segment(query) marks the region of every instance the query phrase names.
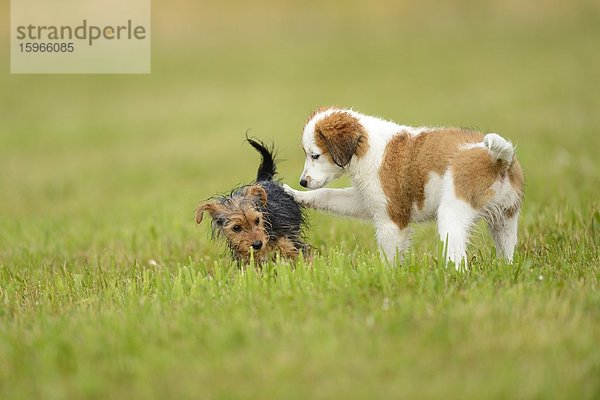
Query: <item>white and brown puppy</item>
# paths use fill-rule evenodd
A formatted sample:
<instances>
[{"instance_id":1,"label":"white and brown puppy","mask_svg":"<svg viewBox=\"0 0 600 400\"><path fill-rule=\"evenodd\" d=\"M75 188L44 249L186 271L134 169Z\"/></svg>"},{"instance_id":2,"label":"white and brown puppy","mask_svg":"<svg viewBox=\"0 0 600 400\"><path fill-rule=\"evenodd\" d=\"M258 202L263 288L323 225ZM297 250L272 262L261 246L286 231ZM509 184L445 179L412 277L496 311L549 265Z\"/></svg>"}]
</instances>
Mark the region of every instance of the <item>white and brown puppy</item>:
<instances>
[{"instance_id":1,"label":"white and brown puppy","mask_svg":"<svg viewBox=\"0 0 600 400\"><path fill-rule=\"evenodd\" d=\"M453 261L458 269L466 259L466 248L471 227L481 216L487 221L495 241L497 254L512 260L517 238L517 224L523 192L523 174L514 154L514 146L508 141L494 133L484 134L464 129L450 128L415 128L364 115L351 110L330 108L318 110L311 115L303 130L302 143L306 158L300 184L312 190L302 192L286 187L297 201L307 206L341 215L371 220L375 226L378 245L388 260L393 260L410 245L409 223L436 219L440 238L447 245L447 260ZM343 174L348 174L352 180L352 187L341 189L321 188Z\"/></svg>"}]
</instances>

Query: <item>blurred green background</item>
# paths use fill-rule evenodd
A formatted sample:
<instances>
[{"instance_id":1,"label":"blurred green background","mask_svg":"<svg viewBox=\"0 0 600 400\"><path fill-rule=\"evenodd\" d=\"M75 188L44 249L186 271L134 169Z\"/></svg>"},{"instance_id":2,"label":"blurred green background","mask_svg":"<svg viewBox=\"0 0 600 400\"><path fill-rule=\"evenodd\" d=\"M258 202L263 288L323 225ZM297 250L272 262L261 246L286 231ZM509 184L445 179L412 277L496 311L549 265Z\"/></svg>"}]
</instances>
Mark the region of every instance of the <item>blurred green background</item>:
<instances>
[{"instance_id":1,"label":"blurred green background","mask_svg":"<svg viewBox=\"0 0 600 400\"><path fill-rule=\"evenodd\" d=\"M212 3L180 1L153 4L152 39L152 75L1 75L0 158L2 196L0 212L5 223L21 227L17 242L27 241L27 225L53 224L52 235L80 240L79 224L94 225L99 232L110 231L101 246L111 248L115 229L127 236L151 221L180 221L178 242L198 235L190 225L192 210L199 200L253 179L258 158L243 142L245 130L279 147L281 178L295 186L303 165L299 137L306 115L317 106L333 104L392 119L403 124L464 126L500 133L516 142L528 182L526 208L538 209L567 202L584 206L596 195L599 181L597 156L599 116L599 3L595 1L511 1L493 2L466 1L456 2L279 2L273 1ZM91 240L102 240L95 236L81 241L82 252ZM178 233L161 230L158 234L168 236Z\"/></svg>"},{"instance_id":2,"label":"blurred green background","mask_svg":"<svg viewBox=\"0 0 600 400\"><path fill-rule=\"evenodd\" d=\"M22 354L53 354L74 336L88 300L75 289L67 294L77 302L57 300L44 307L37 302L45 287L44 274L79 273L91 265L130 272L130 265L146 265L152 260L176 274L183 264L209 266L223 259L221 249L208 240L208 223L196 228L192 211L199 201L254 179L258 155L244 141L246 131L278 146L280 178L295 187L304 162L299 136L307 115L317 106L334 104L410 125L471 127L503 135L515 142L527 183L517 252L541 269L553 262L580 267L571 276L559 269L551 289L528 303L527 291L515 288L516 303L501 294L506 281L483 274L480 282L490 283L490 292L471 292L465 309L431 302L404 312L428 326L431 307L447 307L458 316L455 322L439 321L445 327L461 326L463 315L480 315L493 328L498 316L494 291L499 290L508 319L513 304L534 304L520 323L540 320L549 325L531 326L517 341L560 326L569 327L563 338L589 356L592 332L599 332L598 298L592 296L599 275L588 272L597 261L600 127L600 2L593 0L418 1L311 1L197 2L178 0L152 3L152 73L148 75L9 75L9 59L4 56L0 78L0 263L4 285L3 336L8 344L0 347L0 382L17 382L12 393L41 381L55 394L84 393L124 398L131 394L119 380L102 381L80 365L96 363L95 358L81 360L78 372L63 372L89 384L67 391L51 373L56 361L28 361ZM535 380L526 391L511 391L511 360L502 365L505 376L493 369L451 393L476 397L518 395L526 398L553 394L565 396L575 387L591 398L598 394L598 382L587 379L599 366L597 350L589 364L579 364L551 344L535 351L562 355L553 359L535 358L531 372L550 364L551 375ZM177 388L177 377L199 361L173 358L194 353L192 344L182 338L187 327L199 327L182 315L176 300L159 300L165 310L151 314L152 327L161 332L170 307L180 311L171 327L179 333L171 350L132 358L141 364L150 359L146 372L120 364L144 394L144 382L160 382ZM324 254L340 245L350 264L376 249L372 228L357 222L311 212L312 227L307 238ZM298 382L312 382L314 377L338 366L334 360L346 354L344 348L310 346L308 338L344 338L354 344L354 332L369 337L340 313L330 322L327 309L317 308L307 334L299 333L298 351L312 362L321 354L324 361L300 377ZM207 364L225 373L241 374L258 368L264 347L254 334L252 310L241 309L236 329L251 336L246 346L218 348L233 359L237 351L246 355L247 364ZM110 321L94 320L84 324L111 343L111 330L120 324L107 317L100 284L90 275L91 291L99 296L97 313ZM417 227L413 254L436 254L436 234L431 224ZM544 311L548 298L565 310L579 306L581 322L572 326ZM358 398L343 377L358 379L364 370L347 365L331 386L324 385L324 396L335 394L336 382ZM492 250L484 229L474 233L472 254L489 261ZM451 349L457 341L416 335L417 348ZM100 358L102 366L129 351L127 334L116 335L122 346ZM123 317L132 332L147 322L135 305ZM486 341L479 347L484 357L512 355L511 350ZM442 351L419 358L422 371L438 371ZM45 315L67 322L54 336L44 336ZM550 385L564 373L557 360L568 360L564 369L578 375L559 390ZM387 338L410 349L409 333L390 329ZM428 393L441 394L455 377L450 370ZM394 374L383 367L371 375L373 388ZM437 287L436 296L453 296L461 291L462 277L447 290ZM151 349L162 349L163 338L144 331ZM212 306L236 309L240 305L224 295ZM405 393L419 393L419 385L405 375ZM92 385L109 381L124 390L115 392ZM170 374L157 367L160 358L176 366ZM8 29L3 29L2 54L8 55ZM257 381L273 385L280 376L274 373ZM292 327L305 327L286 310ZM4 3L1 18L8 24L9 9ZM21 337L34 338L30 348L19 341ZM486 387L485 379L498 376L495 385ZM372 353L385 357L385 345ZM405 296L419 296L407 286ZM345 288L339 285L332 289L332 296ZM469 370L469 355L461 366ZM316 289L315 299L327 296Z\"/></svg>"}]
</instances>

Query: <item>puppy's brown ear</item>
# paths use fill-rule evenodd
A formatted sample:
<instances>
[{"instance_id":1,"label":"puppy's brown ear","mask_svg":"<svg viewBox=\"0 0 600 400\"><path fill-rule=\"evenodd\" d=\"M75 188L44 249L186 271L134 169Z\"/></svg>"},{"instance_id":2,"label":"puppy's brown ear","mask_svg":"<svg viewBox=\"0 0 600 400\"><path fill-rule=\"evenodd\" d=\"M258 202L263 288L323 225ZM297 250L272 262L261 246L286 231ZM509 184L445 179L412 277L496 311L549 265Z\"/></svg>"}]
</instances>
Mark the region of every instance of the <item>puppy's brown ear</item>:
<instances>
[{"instance_id":1,"label":"puppy's brown ear","mask_svg":"<svg viewBox=\"0 0 600 400\"><path fill-rule=\"evenodd\" d=\"M335 112L317 122L315 126L315 138L319 147L328 152L333 162L340 167L346 166L351 160L354 155L362 155L366 149L366 133L364 127L359 123L358 119L345 112Z\"/></svg>"},{"instance_id":2,"label":"puppy's brown ear","mask_svg":"<svg viewBox=\"0 0 600 400\"><path fill-rule=\"evenodd\" d=\"M253 197L257 198L263 206L265 206L267 202L267 194L265 190L262 186L258 185L253 185L247 188L247 195Z\"/></svg>"},{"instance_id":3,"label":"puppy's brown ear","mask_svg":"<svg viewBox=\"0 0 600 400\"><path fill-rule=\"evenodd\" d=\"M203 219L203 214L206 210L211 216L214 216L218 209L218 204L214 202L208 202L202 204L196 209L195 218L197 224L201 223Z\"/></svg>"}]
</instances>

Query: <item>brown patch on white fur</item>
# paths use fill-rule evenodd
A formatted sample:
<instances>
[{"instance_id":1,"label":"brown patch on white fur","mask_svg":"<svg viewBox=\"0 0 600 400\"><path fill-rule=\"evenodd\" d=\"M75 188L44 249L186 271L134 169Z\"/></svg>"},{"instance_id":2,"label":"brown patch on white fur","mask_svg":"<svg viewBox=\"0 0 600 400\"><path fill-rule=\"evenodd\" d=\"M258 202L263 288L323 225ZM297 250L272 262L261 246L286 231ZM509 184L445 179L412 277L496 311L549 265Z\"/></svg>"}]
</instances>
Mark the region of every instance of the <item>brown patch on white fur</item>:
<instances>
[{"instance_id":1,"label":"brown patch on white fur","mask_svg":"<svg viewBox=\"0 0 600 400\"><path fill-rule=\"evenodd\" d=\"M321 106L319 107L310 113L305 123L305 125L309 123L308 122L318 114L326 111L332 109L337 108L334 106Z\"/></svg>"},{"instance_id":2,"label":"brown patch on white fur","mask_svg":"<svg viewBox=\"0 0 600 400\"><path fill-rule=\"evenodd\" d=\"M500 160L493 162L487 149L481 148L474 148L457 153L451 163L452 174L456 196L468 202L475 209L480 209L494 196L495 192L491 187L498 178L503 174L505 174L508 167L504 161Z\"/></svg>"},{"instance_id":3,"label":"brown patch on white fur","mask_svg":"<svg viewBox=\"0 0 600 400\"><path fill-rule=\"evenodd\" d=\"M348 164L354 155L360 158L365 155L369 148L368 139L366 131L357 118L346 112L340 111L336 111L316 122L314 135L317 146L322 150L324 155L337 165L342 167Z\"/></svg>"},{"instance_id":4,"label":"brown patch on white fur","mask_svg":"<svg viewBox=\"0 0 600 400\"><path fill-rule=\"evenodd\" d=\"M499 178L502 179L508 176L510 184L520 200L523 195L523 175L521 167L518 161L514 158L509 166L504 160L493 161L487 149L481 148L474 148L458 153L451 163L452 173L457 197L461 198L466 201L475 209L480 209L495 195L494 191L491 187ZM508 217L512 216L520 209L520 204L518 203L504 210L504 214Z\"/></svg>"},{"instance_id":5,"label":"brown patch on white fur","mask_svg":"<svg viewBox=\"0 0 600 400\"><path fill-rule=\"evenodd\" d=\"M462 144L482 142L483 137L481 133L458 129L440 129L424 132L414 137L406 132L401 132L391 139L386 148L379 174L384 192L388 200L387 211L393 221L402 229L410 223L413 204L422 209L425 199L425 187L432 171L442 177Z\"/></svg>"}]
</instances>

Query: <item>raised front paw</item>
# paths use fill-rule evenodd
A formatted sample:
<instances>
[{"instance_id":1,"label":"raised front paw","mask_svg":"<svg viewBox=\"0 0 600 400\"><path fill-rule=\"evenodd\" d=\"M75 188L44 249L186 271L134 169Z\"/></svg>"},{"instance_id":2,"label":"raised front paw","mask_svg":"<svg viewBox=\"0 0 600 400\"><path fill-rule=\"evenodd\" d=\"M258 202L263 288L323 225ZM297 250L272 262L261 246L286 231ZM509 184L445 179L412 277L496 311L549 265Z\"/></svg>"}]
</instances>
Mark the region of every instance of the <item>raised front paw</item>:
<instances>
[{"instance_id":1,"label":"raised front paw","mask_svg":"<svg viewBox=\"0 0 600 400\"><path fill-rule=\"evenodd\" d=\"M293 197L296 202L303 204L305 203L304 192L296 190L290 187L290 186L286 184L282 184L283 189L290 195Z\"/></svg>"},{"instance_id":2,"label":"raised front paw","mask_svg":"<svg viewBox=\"0 0 600 400\"><path fill-rule=\"evenodd\" d=\"M287 193L296 199L296 194L298 191L292 188L288 185L286 184L282 184L282 186L286 193Z\"/></svg>"}]
</instances>

